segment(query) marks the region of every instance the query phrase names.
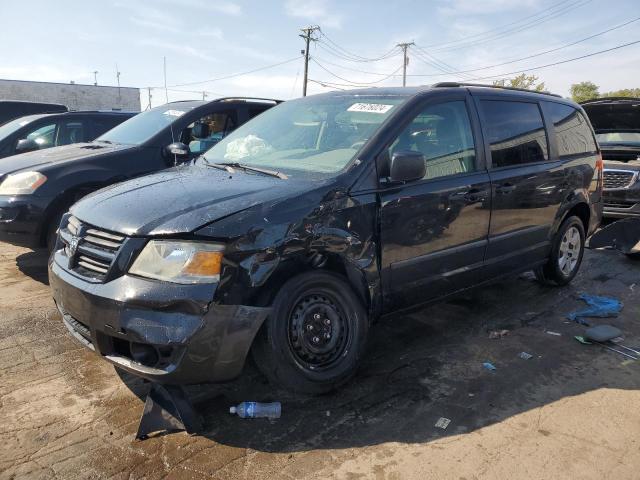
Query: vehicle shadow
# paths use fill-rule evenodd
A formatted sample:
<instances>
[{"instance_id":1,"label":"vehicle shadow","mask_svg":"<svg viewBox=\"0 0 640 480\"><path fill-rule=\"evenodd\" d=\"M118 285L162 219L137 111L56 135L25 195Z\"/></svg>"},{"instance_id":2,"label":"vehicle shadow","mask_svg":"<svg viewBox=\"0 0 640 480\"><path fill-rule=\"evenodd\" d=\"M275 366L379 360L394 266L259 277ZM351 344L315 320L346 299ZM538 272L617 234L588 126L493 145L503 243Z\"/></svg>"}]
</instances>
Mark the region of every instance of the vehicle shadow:
<instances>
[{"instance_id":1,"label":"vehicle shadow","mask_svg":"<svg viewBox=\"0 0 640 480\"><path fill-rule=\"evenodd\" d=\"M16 257L16 264L18 268L23 274L44 285L49 285L47 268L47 264L49 256L49 252L45 249L39 249L34 251L30 251L21 254Z\"/></svg>"},{"instance_id":2,"label":"vehicle shadow","mask_svg":"<svg viewBox=\"0 0 640 480\"><path fill-rule=\"evenodd\" d=\"M614 252L588 252L582 272L572 285L561 289L539 286L530 274L489 286L417 312L383 320L372 329L368 351L357 377L336 392L315 398L300 397L272 387L250 363L239 380L223 385L189 387L188 391L204 421L204 436L220 444L269 452L287 452L367 446L388 442L423 442L472 431L557 400L600 388L640 389L640 378L618 368L623 358L593 346L584 346L572 339L585 328L566 319L566 313L585 307L577 298L581 292L609 295L625 300L638 274L638 264ZM242 419L228 414L229 406L246 400L282 401L282 417L275 421ZM631 341L640 342L640 327L633 318L638 312L631 303L619 318L604 320L620 327ZM132 378L123 377L142 399L149 387ZM490 340L488 331L509 329L507 336ZM452 420L446 430L434 427L440 416ZM528 361L517 357L522 350L533 355ZM484 369L482 362L492 362L496 371Z\"/></svg>"}]
</instances>

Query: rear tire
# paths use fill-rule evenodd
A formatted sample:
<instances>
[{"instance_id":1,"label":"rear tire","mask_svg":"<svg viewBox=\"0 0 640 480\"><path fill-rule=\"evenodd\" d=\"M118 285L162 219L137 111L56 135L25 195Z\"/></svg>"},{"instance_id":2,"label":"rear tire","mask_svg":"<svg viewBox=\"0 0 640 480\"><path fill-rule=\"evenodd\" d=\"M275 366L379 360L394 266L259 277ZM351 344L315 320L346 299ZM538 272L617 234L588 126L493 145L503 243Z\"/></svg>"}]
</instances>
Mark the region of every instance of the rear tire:
<instances>
[{"instance_id":1,"label":"rear tire","mask_svg":"<svg viewBox=\"0 0 640 480\"><path fill-rule=\"evenodd\" d=\"M295 276L282 286L273 301L271 313L260 330L252 350L257 367L274 383L294 392L316 395L329 392L348 381L355 373L365 348L369 322L365 310L347 282L341 277L333 273L314 271Z\"/></svg>"},{"instance_id":2,"label":"rear tire","mask_svg":"<svg viewBox=\"0 0 640 480\"><path fill-rule=\"evenodd\" d=\"M583 258L585 246L585 236L583 223L579 217L572 216L564 220L552 242L552 249L547 263L537 268L534 272L538 281L547 285L562 286L571 282L579 270Z\"/></svg>"}]
</instances>

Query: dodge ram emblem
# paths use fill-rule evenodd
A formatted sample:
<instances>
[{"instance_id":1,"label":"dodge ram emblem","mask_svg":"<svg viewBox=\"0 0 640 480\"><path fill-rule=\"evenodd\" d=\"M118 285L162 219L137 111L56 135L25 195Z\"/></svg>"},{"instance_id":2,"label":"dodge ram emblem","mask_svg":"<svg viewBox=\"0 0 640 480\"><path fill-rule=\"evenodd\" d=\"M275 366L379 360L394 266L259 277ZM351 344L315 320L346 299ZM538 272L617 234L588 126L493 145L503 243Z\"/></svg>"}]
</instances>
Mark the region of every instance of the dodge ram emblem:
<instances>
[{"instance_id":1,"label":"dodge ram emblem","mask_svg":"<svg viewBox=\"0 0 640 480\"><path fill-rule=\"evenodd\" d=\"M74 256L77 250L79 242L79 238L76 236L72 236L68 248L68 256L70 257Z\"/></svg>"}]
</instances>

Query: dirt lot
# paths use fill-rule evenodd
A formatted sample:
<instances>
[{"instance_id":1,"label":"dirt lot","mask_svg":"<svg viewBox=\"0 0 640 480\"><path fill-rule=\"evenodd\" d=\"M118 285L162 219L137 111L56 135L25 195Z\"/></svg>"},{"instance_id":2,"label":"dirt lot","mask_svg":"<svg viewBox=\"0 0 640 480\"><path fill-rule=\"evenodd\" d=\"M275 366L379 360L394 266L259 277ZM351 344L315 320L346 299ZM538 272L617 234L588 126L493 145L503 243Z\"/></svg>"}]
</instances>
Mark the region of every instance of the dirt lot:
<instances>
[{"instance_id":1,"label":"dirt lot","mask_svg":"<svg viewBox=\"0 0 640 480\"><path fill-rule=\"evenodd\" d=\"M628 345L640 345L640 265L612 252L588 252L581 274L571 286L563 289L542 288L526 275L422 311L382 322L374 328L368 355L356 379L339 392L320 398L300 399L272 389L250 364L241 379L229 385L190 390L204 416L206 432L199 437L178 433L137 441L133 440L147 385L128 377L121 378L112 367L78 345L63 328L48 291L44 255L0 244L0 436L4 445L0 452L0 478L207 478L228 479L249 478L432 479L593 478L638 479L640 465L640 364L594 346L582 346L571 338L583 328L565 319L567 313L584 306L576 297L582 292L615 296L626 303L621 317L609 321L625 331ZM283 416L279 421L244 420L227 415L229 405L247 399L283 401ZM503 339L488 339L487 331L498 327L511 330ZM440 416L452 419L446 431L433 427ZM490 373L480 365L491 360L498 370ZM523 350L535 355L528 361L516 357Z\"/></svg>"}]
</instances>

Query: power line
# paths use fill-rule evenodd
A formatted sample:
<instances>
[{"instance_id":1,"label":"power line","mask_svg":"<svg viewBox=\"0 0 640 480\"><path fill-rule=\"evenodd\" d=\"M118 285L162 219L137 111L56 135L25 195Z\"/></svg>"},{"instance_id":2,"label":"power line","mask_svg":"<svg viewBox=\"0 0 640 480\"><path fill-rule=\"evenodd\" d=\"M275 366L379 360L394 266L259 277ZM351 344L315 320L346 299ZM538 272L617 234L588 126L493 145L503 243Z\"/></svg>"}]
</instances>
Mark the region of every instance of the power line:
<instances>
[{"instance_id":1,"label":"power line","mask_svg":"<svg viewBox=\"0 0 640 480\"><path fill-rule=\"evenodd\" d=\"M302 56L296 56L296 57L284 61L269 65L246 71L228 75L209 79L205 80L172 85L169 85L169 87L179 87L197 85L215 82L228 79L246 75L260 71L269 69L286 64L299 60Z\"/></svg>"},{"instance_id":2,"label":"power line","mask_svg":"<svg viewBox=\"0 0 640 480\"><path fill-rule=\"evenodd\" d=\"M465 38L436 44L431 44L425 46L428 48L434 48L441 47L484 36L493 32L512 26L543 14L544 13L551 10L554 10L569 2L574 0L563 0L563 1L542 10L534 14L524 17L520 19L485 31L471 35L465 36Z\"/></svg>"},{"instance_id":3,"label":"power line","mask_svg":"<svg viewBox=\"0 0 640 480\"><path fill-rule=\"evenodd\" d=\"M449 72L453 74L459 74L470 73L506 65L541 56L561 50L578 44L584 42L627 26L640 20L640 16L633 19L605 30L573 42L564 45L540 52L523 57L487 66ZM424 51L422 47L416 46L417 50ZM420 75L416 74L415 76L437 76L435 75Z\"/></svg>"},{"instance_id":4,"label":"power line","mask_svg":"<svg viewBox=\"0 0 640 480\"><path fill-rule=\"evenodd\" d=\"M433 49L430 51L439 52L446 52L458 50L483 44L498 40L534 27L563 15L575 9L583 6L591 2L593 0L579 0L579 1L569 5L562 9L540 18L520 26L513 28L492 36L471 41L463 41L457 45L446 47L431 48Z\"/></svg>"},{"instance_id":5,"label":"power line","mask_svg":"<svg viewBox=\"0 0 640 480\"><path fill-rule=\"evenodd\" d=\"M572 58L547 64L509 72L489 76L472 78L468 80L483 80L508 76L510 75L523 73L568 63L579 60L591 57L623 48L640 43L639 39L634 41L630 42L606 49Z\"/></svg>"},{"instance_id":6,"label":"power line","mask_svg":"<svg viewBox=\"0 0 640 480\"><path fill-rule=\"evenodd\" d=\"M403 67L401 66L393 72L385 77L375 81L369 82L355 82L348 79L340 76L334 73L321 64L313 58L311 60L322 69L326 72L342 81L346 82L354 86L362 86L375 85L395 76ZM338 82L336 85L340 85Z\"/></svg>"},{"instance_id":7,"label":"power line","mask_svg":"<svg viewBox=\"0 0 640 480\"><path fill-rule=\"evenodd\" d=\"M365 57L351 52L338 44L326 35L324 31L320 30L321 37L327 40L324 42L320 40L321 42L339 52L343 52L342 55L347 57L351 57L352 61L359 62L371 62L383 60L399 54L397 51L397 45L382 55L378 57L372 58Z\"/></svg>"}]
</instances>

